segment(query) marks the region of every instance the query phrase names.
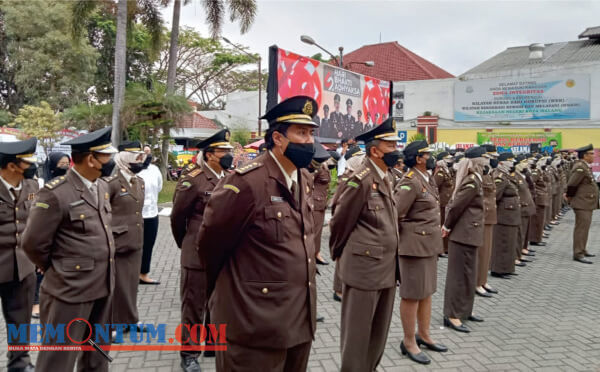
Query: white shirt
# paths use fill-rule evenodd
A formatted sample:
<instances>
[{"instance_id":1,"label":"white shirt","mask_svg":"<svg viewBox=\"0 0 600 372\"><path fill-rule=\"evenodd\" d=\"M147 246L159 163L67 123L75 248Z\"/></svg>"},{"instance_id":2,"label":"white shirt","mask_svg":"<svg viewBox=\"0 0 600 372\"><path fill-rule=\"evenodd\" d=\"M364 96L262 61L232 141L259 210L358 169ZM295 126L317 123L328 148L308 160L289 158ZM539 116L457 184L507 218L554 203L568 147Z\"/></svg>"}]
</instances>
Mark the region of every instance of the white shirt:
<instances>
[{"instance_id":1,"label":"white shirt","mask_svg":"<svg viewBox=\"0 0 600 372\"><path fill-rule=\"evenodd\" d=\"M14 194L9 190L13 189L16 191L20 191L22 187L22 180L17 187L15 187L9 183L3 178L0 175L0 179L7 189L11 198L14 202L15 198Z\"/></svg>"},{"instance_id":2,"label":"white shirt","mask_svg":"<svg viewBox=\"0 0 600 372\"><path fill-rule=\"evenodd\" d=\"M337 171L338 176L340 176L344 174L346 166L346 163L345 154L342 154L342 147L338 147L336 150L337 153L340 154L340 158L337 163Z\"/></svg>"},{"instance_id":3,"label":"white shirt","mask_svg":"<svg viewBox=\"0 0 600 372\"><path fill-rule=\"evenodd\" d=\"M429 174L428 172L424 173L423 173L416 168L411 168L413 169L417 172L425 179L428 184L429 182Z\"/></svg>"},{"instance_id":4,"label":"white shirt","mask_svg":"<svg viewBox=\"0 0 600 372\"><path fill-rule=\"evenodd\" d=\"M84 177L76 171L74 167L72 168L71 168L74 174L75 174L81 179L85 186L89 189L91 189L92 186L96 186L97 184L97 180L96 180L93 182Z\"/></svg>"},{"instance_id":5,"label":"white shirt","mask_svg":"<svg viewBox=\"0 0 600 372\"><path fill-rule=\"evenodd\" d=\"M143 218L155 218L158 214L158 197L163 185L163 180L162 175L158 167L154 164L150 164L147 169L143 170L137 175L144 180L145 186L145 193L144 204L142 212Z\"/></svg>"},{"instance_id":6,"label":"white shirt","mask_svg":"<svg viewBox=\"0 0 600 372\"><path fill-rule=\"evenodd\" d=\"M288 189L291 191L291 187L294 181L297 183L297 169L294 170L291 175L288 175L288 174L282 166L274 154L269 150L269 154L271 155L282 172L285 178Z\"/></svg>"},{"instance_id":7,"label":"white shirt","mask_svg":"<svg viewBox=\"0 0 600 372\"><path fill-rule=\"evenodd\" d=\"M384 180L386 175L387 175L387 169L386 171L380 170L382 169L369 158L369 162L373 165L372 166L376 171L380 178L380 179Z\"/></svg>"},{"instance_id":8,"label":"white shirt","mask_svg":"<svg viewBox=\"0 0 600 372\"><path fill-rule=\"evenodd\" d=\"M211 166L207 164L207 168L209 168L209 170L218 178L216 179L220 179L224 177L224 173L225 172L221 171L220 174L218 174L216 172Z\"/></svg>"}]
</instances>

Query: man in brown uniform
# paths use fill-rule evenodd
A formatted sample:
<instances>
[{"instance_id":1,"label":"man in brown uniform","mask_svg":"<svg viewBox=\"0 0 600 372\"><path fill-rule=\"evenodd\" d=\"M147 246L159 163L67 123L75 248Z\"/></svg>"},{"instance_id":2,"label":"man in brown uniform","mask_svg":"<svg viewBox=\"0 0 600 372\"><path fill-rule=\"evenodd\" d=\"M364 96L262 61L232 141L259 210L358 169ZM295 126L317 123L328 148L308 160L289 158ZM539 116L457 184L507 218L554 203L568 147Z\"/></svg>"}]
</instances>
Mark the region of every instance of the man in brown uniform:
<instances>
[{"instance_id":1,"label":"man in brown uniform","mask_svg":"<svg viewBox=\"0 0 600 372\"><path fill-rule=\"evenodd\" d=\"M35 151L37 143L36 137L27 140L9 143L2 143L0 150L0 295L5 323L17 326L30 323L36 281L34 273L34 266L26 256L21 246L21 240L33 199L38 190L38 183L32 179L37 169ZM9 351L7 355L8 359L7 368L9 372L34 371L28 351ZM16 340L10 345L23 345Z\"/></svg>"},{"instance_id":2,"label":"man in brown uniform","mask_svg":"<svg viewBox=\"0 0 600 372\"><path fill-rule=\"evenodd\" d=\"M140 267L142 259L143 233L143 223L142 210L144 202L144 180L136 175L142 170L142 165L145 157L139 141L127 141L118 146L119 152L115 157L117 168L116 174L104 179L108 184L112 214L112 230L115 243L115 290L113 296L113 315L111 320L112 324L136 324L139 320L137 306L137 296L139 280L138 268ZM114 341L119 344L123 342L119 328L117 329ZM144 329L140 324L139 329Z\"/></svg>"},{"instance_id":3,"label":"man in brown uniform","mask_svg":"<svg viewBox=\"0 0 600 372\"><path fill-rule=\"evenodd\" d=\"M455 185L455 180L450 170L453 164L453 157L448 152L444 151L437 155L437 165L434 176L435 182L436 183L439 195L439 199L441 218L441 225L443 225L445 220L445 209L451 198ZM439 257L447 257L448 249L448 239L446 236L443 240L443 253L440 253Z\"/></svg>"},{"instance_id":4,"label":"man in brown uniform","mask_svg":"<svg viewBox=\"0 0 600 372\"><path fill-rule=\"evenodd\" d=\"M316 263L322 265L330 264L322 258L320 252L322 232L325 219L325 213L327 206L328 195L331 178L329 167L326 162L331 156L318 141L315 141L316 151L309 169L312 173L314 186L313 191L314 208L313 213L313 217L315 225L315 243Z\"/></svg>"},{"instance_id":5,"label":"man in brown uniform","mask_svg":"<svg viewBox=\"0 0 600 372\"><path fill-rule=\"evenodd\" d=\"M313 132L317 125L311 120L318 108L314 99L303 96L296 96L281 102L263 116L270 124L264 138L269 151L222 179L213 192L203 215L203 222L197 241L199 252L206 265L209 305L213 323L227 325L227 351L217 351L217 371L305 371L316 326L316 266L315 262L312 184L309 172L305 169L310 163L315 152Z\"/></svg>"},{"instance_id":6,"label":"man in brown uniform","mask_svg":"<svg viewBox=\"0 0 600 372\"><path fill-rule=\"evenodd\" d=\"M535 204L527 178L526 170L527 168L527 157L524 155L518 155L516 158L517 163L515 167L516 171L515 176L519 193L521 212L520 245L517 251L517 256L520 261L525 262L532 262L522 256L533 256L533 253L530 253L528 249L528 237L529 225L532 215L536 213L536 209Z\"/></svg>"},{"instance_id":7,"label":"man in brown uniform","mask_svg":"<svg viewBox=\"0 0 600 372\"><path fill-rule=\"evenodd\" d=\"M111 157L117 151L110 144L111 127L108 127L76 138L63 144L71 146L74 165L65 176L57 177L40 190L31 211L23 237L23 248L33 263L46 273L40 289L40 306L41 324L49 324L56 328L59 324L66 325L76 318L82 318L93 324L105 325L110 322L112 299L115 282L115 268L114 261L115 247L111 227L111 208L107 184L100 177L110 175L115 164ZM108 360L97 351L40 351L37 361L37 368L41 371L72 371L77 359L78 371L108 371ZM76 341L85 340L87 333L87 326L74 326L69 329L69 337ZM57 345L57 335L51 335L43 329L44 344ZM91 338L102 345L110 343L101 334L97 335L93 327ZM59 335L64 337L65 343L70 344L66 335Z\"/></svg>"},{"instance_id":8,"label":"man in brown uniform","mask_svg":"<svg viewBox=\"0 0 600 372\"><path fill-rule=\"evenodd\" d=\"M575 226L573 236L573 260L588 264L593 263L585 257L593 257L596 255L587 252L586 248L593 211L599 208L599 196L598 187L593 177L591 167L594 157L593 144L577 149L578 159L573 166L571 174L567 186L566 197L575 213Z\"/></svg>"},{"instance_id":9,"label":"man in brown uniform","mask_svg":"<svg viewBox=\"0 0 600 372\"><path fill-rule=\"evenodd\" d=\"M543 176L543 172L538 165L538 161L542 157L538 155L530 159L531 177L535 187L535 192L534 199L536 206L536 214L532 216L529 231L529 235L530 245L537 246L543 246L547 245L542 240L544 232L545 210L549 203L549 198Z\"/></svg>"},{"instance_id":10,"label":"man in brown uniform","mask_svg":"<svg viewBox=\"0 0 600 372\"><path fill-rule=\"evenodd\" d=\"M365 142L367 158L348 181L337 203L336 210L330 222L331 235L330 244L334 260L339 258L339 272L343 285L343 296L341 316L341 371L374 371L382 358L392 317L397 270L398 239L397 212L393 195L393 178L387 169L397 163L400 153L396 148L397 137L391 118L369 131L355 138Z\"/></svg>"},{"instance_id":11,"label":"man in brown uniform","mask_svg":"<svg viewBox=\"0 0 600 372\"><path fill-rule=\"evenodd\" d=\"M208 301L206 287L206 269L205 264L198 255L196 244L196 235L202 224L204 210L213 190L221 178L225 177L225 171L230 168L233 160L232 151L233 147L229 143L230 133L229 129L223 129L197 145L203 152L199 155L203 160L200 166L193 169L179 179L174 197L173 208L171 214L171 228L176 244L181 250L181 272L180 287L181 309L181 324L192 326L203 323L206 317L209 321L209 316L205 312ZM197 359L201 352L181 350L181 365L184 371L201 371ZM182 331L182 340L189 340L183 345L194 345L193 339L199 340L199 335L191 337L185 326ZM214 356L214 351L206 350L204 356Z\"/></svg>"}]
</instances>

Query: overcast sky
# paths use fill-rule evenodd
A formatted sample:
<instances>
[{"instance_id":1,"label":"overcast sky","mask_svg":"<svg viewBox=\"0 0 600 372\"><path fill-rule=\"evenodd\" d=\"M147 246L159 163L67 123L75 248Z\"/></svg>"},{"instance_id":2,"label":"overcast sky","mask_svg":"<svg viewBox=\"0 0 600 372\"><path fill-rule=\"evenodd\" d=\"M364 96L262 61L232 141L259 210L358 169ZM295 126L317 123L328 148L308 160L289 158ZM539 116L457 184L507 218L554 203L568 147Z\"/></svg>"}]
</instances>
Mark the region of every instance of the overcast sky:
<instances>
[{"instance_id":1,"label":"overcast sky","mask_svg":"<svg viewBox=\"0 0 600 372\"><path fill-rule=\"evenodd\" d=\"M305 34L309 35L325 48L335 54L339 46L343 46L346 53L365 45L390 41L395 41L419 55L455 75L462 73L509 47L514 46L575 40L586 27L600 26L600 0L590 1L425 1L316 1L300 0L292 1L276 0L266 1L258 0L258 15L248 34L240 35L238 24L226 22L222 35L237 43L247 45L251 52L260 53L267 62L268 46L275 44L282 48L310 56L320 51L315 47L300 42L300 35ZM205 36L209 35L201 0L193 0L182 11L181 25L192 26ZM166 22L170 24L173 8L166 8L163 13Z\"/></svg>"}]
</instances>

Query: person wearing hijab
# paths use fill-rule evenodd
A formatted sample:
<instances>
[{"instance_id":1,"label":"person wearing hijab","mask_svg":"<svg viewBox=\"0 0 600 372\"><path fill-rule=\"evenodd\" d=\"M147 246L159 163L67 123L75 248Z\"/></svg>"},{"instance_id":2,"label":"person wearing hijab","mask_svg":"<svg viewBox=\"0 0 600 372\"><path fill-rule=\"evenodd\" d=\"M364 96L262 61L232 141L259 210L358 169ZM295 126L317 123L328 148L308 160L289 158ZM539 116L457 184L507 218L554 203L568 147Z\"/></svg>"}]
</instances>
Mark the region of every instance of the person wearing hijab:
<instances>
[{"instance_id":1,"label":"person wearing hijab","mask_svg":"<svg viewBox=\"0 0 600 372\"><path fill-rule=\"evenodd\" d=\"M453 193L455 185L455 179L450 169L451 169L454 163L454 157L447 152L443 151L437 155L437 166L434 175L435 182L437 186L439 196L441 220L441 224L444 225L446 207ZM446 258L448 251L448 239L447 237L443 239L443 251L439 256Z\"/></svg>"},{"instance_id":2,"label":"person wearing hijab","mask_svg":"<svg viewBox=\"0 0 600 372\"><path fill-rule=\"evenodd\" d=\"M67 154L60 152L53 152L49 154L44 165L44 177L45 183L53 179L53 178L65 175L70 165L71 159Z\"/></svg>"},{"instance_id":3,"label":"person wearing hijab","mask_svg":"<svg viewBox=\"0 0 600 372\"><path fill-rule=\"evenodd\" d=\"M534 256L528 249L528 240L527 238L531 217L536 211L535 205L527 177L527 156L522 154L517 156L515 170L519 195L521 210L520 247L517 250L517 256L521 262L532 262L528 259L522 256Z\"/></svg>"},{"instance_id":4,"label":"person wearing hijab","mask_svg":"<svg viewBox=\"0 0 600 372\"><path fill-rule=\"evenodd\" d=\"M115 288L113 296L113 309L112 316L113 324L134 324L138 322L137 295L139 281L138 272L142 258L143 234L143 223L142 210L144 203L144 180L137 175L143 168L143 163L146 157L138 141L124 142L118 147L119 153L114 156L117 167L116 174L105 178L109 186L109 196L112 209L112 230L115 243ZM123 342L117 338L116 342Z\"/></svg>"},{"instance_id":5,"label":"person wearing hijab","mask_svg":"<svg viewBox=\"0 0 600 372\"><path fill-rule=\"evenodd\" d=\"M536 206L536 212L531 218L529 230L529 237L530 245L537 246L544 246L547 244L542 241L544 235L545 209L549 202L549 200L545 182L543 178L543 172L539 164L539 162L542 156L538 154L531 156L528 161L531 173L531 179L535 188L534 199Z\"/></svg>"},{"instance_id":6,"label":"person wearing hijab","mask_svg":"<svg viewBox=\"0 0 600 372\"><path fill-rule=\"evenodd\" d=\"M330 171L326 163L332 156L323 147L319 142L315 140L316 150L310 165L308 168L313 178L313 218L315 226L315 259L317 264L322 265L326 265L330 264L321 256L321 240L323 227L325 220L325 213L327 205L329 186L331 179Z\"/></svg>"},{"instance_id":7,"label":"person wearing hijab","mask_svg":"<svg viewBox=\"0 0 600 372\"><path fill-rule=\"evenodd\" d=\"M485 165L489 166L489 159L482 157L487 151L482 147L472 147L465 151L465 157L457 166L456 186L446 212L446 217L442 230L442 237L449 236L449 245L448 262L444 300L444 325L457 331L467 333L471 330L461 322L465 319L476 322L480 322L484 319L473 314L473 308L477 275L476 269L477 253L477 248L484 244L484 205L483 200L482 177Z\"/></svg>"}]
</instances>

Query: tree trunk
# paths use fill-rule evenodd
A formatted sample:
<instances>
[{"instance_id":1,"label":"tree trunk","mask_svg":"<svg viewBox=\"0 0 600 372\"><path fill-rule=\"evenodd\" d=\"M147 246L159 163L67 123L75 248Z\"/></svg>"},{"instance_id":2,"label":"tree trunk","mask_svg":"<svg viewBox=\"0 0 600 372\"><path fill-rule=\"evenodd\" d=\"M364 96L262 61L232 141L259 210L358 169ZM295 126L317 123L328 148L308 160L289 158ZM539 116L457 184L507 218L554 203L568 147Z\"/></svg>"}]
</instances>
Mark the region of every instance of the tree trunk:
<instances>
[{"instance_id":1,"label":"tree trunk","mask_svg":"<svg viewBox=\"0 0 600 372\"><path fill-rule=\"evenodd\" d=\"M115 57L114 95L112 119L112 142L115 147L119 145L121 136L120 123L120 112L123 105L126 81L126 50L127 16L127 0L119 0L117 7L117 29L116 34Z\"/></svg>"}]
</instances>

